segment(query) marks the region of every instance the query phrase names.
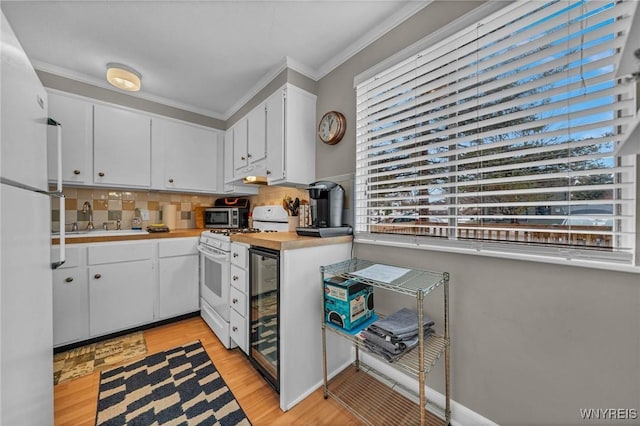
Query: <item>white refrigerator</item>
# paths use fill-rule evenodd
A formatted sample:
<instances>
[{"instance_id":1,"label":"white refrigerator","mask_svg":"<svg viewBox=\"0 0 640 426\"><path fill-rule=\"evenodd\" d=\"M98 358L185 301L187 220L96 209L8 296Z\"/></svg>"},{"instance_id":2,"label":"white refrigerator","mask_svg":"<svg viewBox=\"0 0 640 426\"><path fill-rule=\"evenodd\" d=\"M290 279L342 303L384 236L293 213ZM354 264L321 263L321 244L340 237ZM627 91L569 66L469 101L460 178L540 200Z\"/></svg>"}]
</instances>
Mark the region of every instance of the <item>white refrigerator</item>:
<instances>
[{"instance_id":1,"label":"white refrigerator","mask_svg":"<svg viewBox=\"0 0 640 426\"><path fill-rule=\"evenodd\" d=\"M48 191L47 176L47 99L45 91L28 59L2 13L1 29L0 108L1 145L0 156L0 240L0 425L53 425L53 415L52 269L58 266L59 259L52 260L50 246L51 220L51 195L61 195L61 186L53 194ZM61 211L65 200L61 199Z\"/></svg>"}]
</instances>

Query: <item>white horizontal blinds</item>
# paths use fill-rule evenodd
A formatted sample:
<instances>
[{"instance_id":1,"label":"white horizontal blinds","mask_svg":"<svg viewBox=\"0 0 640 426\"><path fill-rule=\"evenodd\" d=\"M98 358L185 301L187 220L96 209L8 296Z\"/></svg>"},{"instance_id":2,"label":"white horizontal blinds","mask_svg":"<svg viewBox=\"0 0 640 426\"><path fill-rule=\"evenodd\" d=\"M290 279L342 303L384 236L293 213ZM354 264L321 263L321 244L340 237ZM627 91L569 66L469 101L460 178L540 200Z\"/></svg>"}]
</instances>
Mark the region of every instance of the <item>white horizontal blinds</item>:
<instances>
[{"instance_id":1,"label":"white horizontal blinds","mask_svg":"<svg viewBox=\"0 0 640 426\"><path fill-rule=\"evenodd\" d=\"M618 251L632 251L633 215L634 202L633 162L620 163L612 154L635 110L635 103L628 86L616 84L613 69L635 6L632 2L594 1L556 1L552 2L521 2L357 86L356 232L363 233L395 233L479 241L492 240L589 247Z\"/></svg>"}]
</instances>

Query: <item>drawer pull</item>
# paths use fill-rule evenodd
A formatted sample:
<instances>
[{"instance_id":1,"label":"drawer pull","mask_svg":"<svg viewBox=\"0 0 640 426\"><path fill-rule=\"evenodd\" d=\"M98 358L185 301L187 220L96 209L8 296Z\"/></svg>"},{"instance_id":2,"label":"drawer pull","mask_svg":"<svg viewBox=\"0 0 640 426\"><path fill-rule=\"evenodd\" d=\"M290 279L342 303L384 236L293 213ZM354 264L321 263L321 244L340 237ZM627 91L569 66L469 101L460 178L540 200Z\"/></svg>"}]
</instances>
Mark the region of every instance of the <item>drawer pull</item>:
<instances>
[{"instance_id":1,"label":"drawer pull","mask_svg":"<svg viewBox=\"0 0 640 426\"><path fill-rule=\"evenodd\" d=\"M231 278L235 281L236 281L240 278L236 275L235 275Z\"/></svg>"},{"instance_id":2,"label":"drawer pull","mask_svg":"<svg viewBox=\"0 0 640 426\"><path fill-rule=\"evenodd\" d=\"M95 274L94 277L95 279L99 279L101 278L101 274Z\"/></svg>"},{"instance_id":3,"label":"drawer pull","mask_svg":"<svg viewBox=\"0 0 640 426\"><path fill-rule=\"evenodd\" d=\"M232 329L233 332L237 332L238 328L235 326L233 326Z\"/></svg>"},{"instance_id":4,"label":"drawer pull","mask_svg":"<svg viewBox=\"0 0 640 426\"><path fill-rule=\"evenodd\" d=\"M235 297L232 301L233 304L237 304L238 303L238 299L236 298Z\"/></svg>"},{"instance_id":5,"label":"drawer pull","mask_svg":"<svg viewBox=\"0 0 640 426\"><path fill-rule=\"evenodd\" d=\"M78 169L74 170L73 172L75 175L79 175L81 174L80 170L76 170Z\"/></svg>"},{"instance_id":6,"label":"drawer pull","mask_svg":"<svg viewBox=\"0 0 640 426\"><path fill-rule=\"evenodd\" d=\"M103 172L99 172L98 175L100 177L104 177L105 175L105 173Z\"/></svg>"},{"instance_id":7,"label":"drawer pull","mask_svg":"<svg viewBox=\"0 0 640 426\"><path fill-rule=\"evenodd\" d=\"M69 283L73 282L74 278L73 280L73 277L67 277L65 280L65 282Z\"/></svg>"},{"instance_id":8,"label":"drawer pull","mask_svg":"<svg viewBox=\"0 0 640 426\"><path fill-rule=\"evenodd\" d=\"M169 183L174 183L174 179L170 178L172 179L169 179Z\"/></svg>"}]
</instances>

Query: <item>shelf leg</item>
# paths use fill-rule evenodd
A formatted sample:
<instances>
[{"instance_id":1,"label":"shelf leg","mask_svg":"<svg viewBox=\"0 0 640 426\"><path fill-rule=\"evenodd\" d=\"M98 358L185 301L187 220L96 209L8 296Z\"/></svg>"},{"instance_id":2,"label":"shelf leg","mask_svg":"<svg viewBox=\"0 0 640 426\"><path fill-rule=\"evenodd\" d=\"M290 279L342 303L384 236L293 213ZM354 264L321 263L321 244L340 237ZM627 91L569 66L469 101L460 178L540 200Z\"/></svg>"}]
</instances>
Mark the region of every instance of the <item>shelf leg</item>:
<instances>
[{"instance_id":1,"label":"shelf leg","mask_svg":"<svg viewBox=\"0 0 640 426\"><path fill-rule=\"evenodd\" d=\"M444 273L444 318L445 322L444 326L445 348L445 381L446 394L445 421L447 425L450 423L451 416L450 397L451 390L450 389L450 345L449 322L449 273Z\"/></svg>"},{"instance_id":2,"label":"shelf leg","mask_svg":"<svg viewBox=\"0 0 640 426\"><path fill-rule=\"evenodd\" d=\"M418 366L419 392L420 423L421 426L426 424L426 406L425 383L424 349L424 334L422 327L424 316L423 306L424 296L423 292L418 292L417 297L418 326L419 348L419 362Z\"/></svg>"},{"instance_id":3,"label":"shelf leg","mask_svg":"<svg viewBox=\"0 0 640 426\"><path fill-rule=\"evenodd\" d=\"M326 330L326 325L324 311L325 311L324 302L324 296L321 299L322 306L321 307L322 318L321 322L322 340L322 351L323 373L323 393L324 399L328 399L328 382L327 363ZM324 272L321 269L321 277L322 295L324 295Z\"/></svg>"}]
</instances>

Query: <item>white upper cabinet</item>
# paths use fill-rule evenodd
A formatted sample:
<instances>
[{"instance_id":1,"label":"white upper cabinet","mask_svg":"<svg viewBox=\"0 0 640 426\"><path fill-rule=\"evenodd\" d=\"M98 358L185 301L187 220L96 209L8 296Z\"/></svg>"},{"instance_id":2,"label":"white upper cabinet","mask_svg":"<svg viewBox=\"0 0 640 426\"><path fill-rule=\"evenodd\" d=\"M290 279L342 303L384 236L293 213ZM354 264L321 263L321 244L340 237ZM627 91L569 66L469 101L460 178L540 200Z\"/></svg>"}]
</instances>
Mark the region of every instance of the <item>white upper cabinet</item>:
<instances>
[{"instance_id":1,"label":"white upper cabinet","mask_svg":"<svg viewBox=\"0 0 640 426\"><path fill-rule=\"evenodd\" d=\"M233 153L234 179L240 179L252 175L264 175L265 171L267 151L266 142L266 117L265 104L261 103L232 127L233 139Z\"/></svg>"},{"instance_id":2,"label":"white upper cabinet","mask_svg":"<svg viewBox=\"0 0 640 426\"><path fill-rule=\"evenodd\" d=\"M91 175L91 153L93 134L93 104L84 100L49 92L49 117L61 124L62 146L62 178L65 183L83 184L92 182ZM47 145L48 161L48 181L55 181L57 177L57 126L48 126L48 141Z\"/></svg>"},{"instance_id":3,"label":"white upper cabinet","mask_svg":"<svg viewBox=\"0 0 640 426\"><path fill-rule=\"evenodd\" d=\"M162 118L152 118L152 187L158 189L195 191L202 192L220 192L223 179L220 161L223 154L222 136L219 131Z\"/></svg>"},{"instance_id":4,"label":"white upper cabinet","mask_svg":"<svg viewBox=\"0 0 640 426\"><path fill-rule=\"evenodd\" d=\"M258 185L248 185L235 181L233 162L233 129L229 129L225 133L224 137L223 156L218 163L219 167L223 170L223 177L224 183L221 191L226 194L243 195L248 195L257 194L259 190Z\"/></svg>"},{"instance_id":5,"label":"white upper cabinet","mask_svg":"<svg viewBox=\"0 0 640 426\"><path fill-rule=\"evenodd\" d=\"M266 103L267 111L266 131L267 149L267 176L269 184L280 185L307 185L315 180L315 134L316 96L290 84L287 84L267 99Z\"/></svg>"},{"instance_id":6,"label":"white upper cabinet","mask_svg":"<svg viewBox=\"0 0 640 426\"><path fill-rule=\"evenodd\" d=\"M151 117L125 109L103 105L94 105L94 159L93 182L100 185L113 185L131 187L149 187L151 172Z\"/></svg>"}]
</instances>

